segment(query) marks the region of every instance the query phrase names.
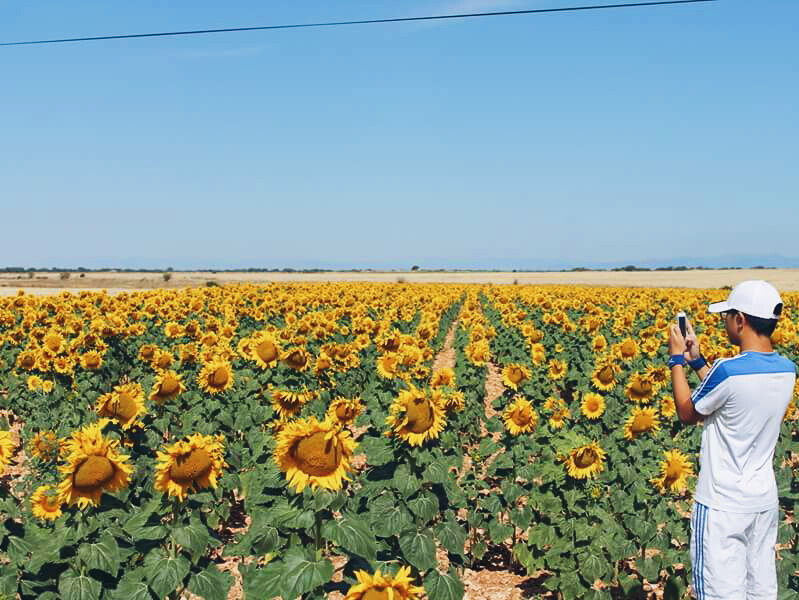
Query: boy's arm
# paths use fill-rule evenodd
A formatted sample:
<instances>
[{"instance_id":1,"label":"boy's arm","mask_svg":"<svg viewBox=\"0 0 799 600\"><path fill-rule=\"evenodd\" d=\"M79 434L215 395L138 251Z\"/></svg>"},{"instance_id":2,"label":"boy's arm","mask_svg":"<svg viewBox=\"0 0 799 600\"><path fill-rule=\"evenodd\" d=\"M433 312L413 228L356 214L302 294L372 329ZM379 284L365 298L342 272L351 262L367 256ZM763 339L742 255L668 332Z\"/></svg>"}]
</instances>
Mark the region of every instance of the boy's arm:
<instances>
[{"instance_id":1,"label":"boy's arm","mask_svg":"<svg viewBox=\"0 0 799 600\"><path fill-rule=\"evenodd\" d=\"M685 366L677 365L672 367L671 371L672 377L672 387L675 403L680 420L685 424L694 424L704 419L703 416L695 410L694 405L691 399L691 391L685 373ZM703 379L706 374L700 375ZM702 368L709 371L707 367Z\"/></svg>"},{"instance_id":2,"label":"boy's arm","mask_svg":"<svg viewBox=\"0 0 799 600\"><path fill-rule=\"evenodd\" d=\"M691 399L691 390L686 377L684 365L676 365L671 368L673 394L678 415L681 421L686 424L694 424L704 419L703 415L697 412ZM686 350L686 343L677 325L671 325L669 332L669 355L685 354ZM705 365L698 372L702 380L708 374L709 368Z\"/></svg>"}]
</instances>

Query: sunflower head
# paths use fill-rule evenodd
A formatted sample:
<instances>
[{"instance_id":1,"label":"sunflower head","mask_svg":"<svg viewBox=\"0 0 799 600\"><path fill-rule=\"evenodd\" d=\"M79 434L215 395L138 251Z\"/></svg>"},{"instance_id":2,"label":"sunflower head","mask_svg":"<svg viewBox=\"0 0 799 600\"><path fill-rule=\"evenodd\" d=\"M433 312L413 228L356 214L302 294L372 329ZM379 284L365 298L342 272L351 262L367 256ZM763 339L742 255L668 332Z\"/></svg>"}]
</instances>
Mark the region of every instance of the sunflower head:
<instances>
[{"instance_id":1,"label":"sunflower head","mask_svg":"<svg viewBox=\"0 0 799 600\"><path fill-rule=\"evenodd\" d=\"M441 387L454 387L455 383L455 374L454 369L447 367L434 371L430 383L430 387L434 388Z\"/></svg>"},{"instance_id":2,"label":"sunflower head","mask_svg":"<svg viewBox=\"0 0 799 600\"><path fill-rule=\"evenodd\" d=\"M10 463L14 455L14 452L16 445L9 431L0 431L0 474L2 474Z\"/></svg>"},{"instance_id":3,"label":"sunflower head","mask_svg":"<svg viewBox=\"0 0 799 600\"><path fill-rule=\"evenodd\" d=\"M281 351L277 339L268 332L260 332L251 341L249 345L249 356L262 369L270 368L275 366L279 360Z\"/></svg>"},{"instance_id":4,"label":"sunflower head","mask_svg":"<svg viewBox=\"0 0 799 600\"><path fill-rule=\"evenodd\" d=\"M354 571L358 583L350 587L343 600L420 600L425 592L424 588L413 585L413 580L410 576L410 567L404 566L398 570L397 575L382 574L379 569L372 574L362 570Z\"/></svg>"},{"instance_id":5,"label":"sunflower head","mask_svg":"<svg viewBox=\"0 0 799 600\"><path fill-rule=\"evenodd\" d=\"M127 383L115 387L113 392L104 394L99 397L95 408L98 415L116 420L123 429L128 429L137 424L137 420L146 412L142 387L136 383Z\"/></svg>"},{"instance_id":6,"label":"sunflower head","mask_svg":"<svg viewBox=\"0 0 799 600\"><path fill-rule=\"evenodd\" d=\"M103 492L115 492L128 486L133 468L127 464L129 457L118 452L118 441L104 437L102 433L103 423L98 422L73 432L65 444L66 464L58 468L65 477L58 486L59 496L65 503L71 506L76 504L82 509L89 505L98 506Z\"/></svg>"},{"instance_id":7,"label":"sunflower head","mask_svg":"<svg viewBox=\"0 0 799 600\"><path fill-rule=\"evenodd\" d=\"M407 442L412 446L420 446L427 440L437 438L445 425L444 409L442 405L442 395L419 389L411 385L408 390L403 390L391 405L386 422L391 428L386 434L396 436Z\"/></svg>"},{"instance_id":8,"label":"sunflower head","mask_svg":"<svg viewBox=\"0 0 799 600\"><path fill-rule=\"evenodd\" d=\"M558 359L553 359L549 361L548 375L551 380L559 380L564 378L568 370L568 366L566 362L562 360Z\"/></svg>"},{"instance_id":9,"label":"sunflower head","mask_svg":"<svg viewBox=\"0 0 799 600\"><path fill-rule=\"evenodd\" d=\"M300 494L308 485L314 490L319 487L336 492L342 488L344 480L349 480L348 474L351 470L350 460L357 445L348 431L342 430L339 425L329 420L319 421L314 417L287 422L278 433L274 453L274 459L277 465L286 475L288 485Z\"/></svg>"},{"instance_id":10,"label":"sunflower head","mask_svg":"<svg viewBox=\"0 0 799 600\"><path fill-rule=\"evenodd\" d=\"M186 498L189 492L207 488L216 488L218 478L227 464L224 460L223 437L195 433L157 453L155 488L182 501Z\"/></svg>"},{"instance_id":11,"label":"sunflower head","mask_svg":"<svg viewBox=\"0 0 799 600\"><path fill-rule=\"evenodd\" d=\"M378 355L376 370L380 376L386 379L393 379L398 376L400 364L400 356L396 353L390 352Z\"/></svg>"},{"instance_id":12,"label":"sunflower head","mask_svg":"<svg viewBox=\"0 0 799 600\"><path fill-rule=\"evenodd\" d=\"M593 420L599 419L605 411L605 402L604 397L600 394L592 392L584 394L581 404L581 411L586 418Z\"/></svg>"},{"instance_id":13,"label":"sunflower head","mask_svg":"<svg viewBox=\"0 0 799 600\"><path fill-rule=\"evenodd\" d=\"M605 451L595 441L588 444L573 448L565 458L566 468L569 475L576 479L583 479L593 477L604 469L604 459L606 455Z\"/></svg>"},{"instance_id":14,"label":"sunflower head","mask_svg":"<svg viewBox=\"0 0 799 600\"><path fill-rule=\"evenodd\" d=\"M625 393L630 400L641 403L647 403L651 400L655 393L655 387L652 380L647 376L636 372L630 379L626 388Z\"/></svg>"},{"instance_id":15,"label":"sunflower head","mask_svg":"<svg viewBox=\"0 0 799 600\"><path fill-rule=\"evenodd\" d=\"M301 346L289 347L282 355L281 360L285 365L297 371L304 371L309 367L311 360L309 353Z\"/></svg>"},{"instance_id":16,"label":"sunflower head","mask_svg":"<svg viewBox=\"0 0 799 600\"><path fill-rule=\"evenodd\" d=\"M207 393L216 394L226 391L233 385L234 379L232 367L228 361L216 358L204 363L197 376L197 382L200 388Z\"/></svg>"},{"instance_id":17,"label":"sunflower head","mask_svg":"<svg viewBox=\"0 0 799 600\"><path fill-rule=\"evenodd\" d=\"M524 365L516 363L512 363L505 366L502 373L502 379L505 386L514 390L518 390L519 386L529 380L531 375L530 370Z\"/></svg>"},{"instance_id":18,"label":"sunflower head","mask_svg":"<svg viewBox=\"0 0 799 600\"><path fill-rule=\"evenodd\" d=\"M173 399L187 389L183 381L181 375L172 370L165 370L157 374L153 382L153 385L149 397L150 400L160 404Z\"/></svg>"},{"instance_id":19,"label":"sunflower head","mask_svg":"<svg viewBox=\"0 0 799 600\"><path fill-rule=\"evenodd\" d=\"M511 435L515 436L524 433L531 433L535 428L538 421L538 416L531 403L522 395L517 395L513 398L513 402L507 407L503 413L503 419L505 426Z\"/></svg>"},{"instance_id":20,"label":"sunflower head","mask_svg":"<svg viewBox=\"0 0 799 600\"><path fill-rule=\"evenodd\" d=\"M675 449L664 452L664 459L660 464L660 476L650 479L650 483L654 485L662 492L684 492L687 488L687 478L694 475L693 467L687 455L679 450Z\"/></svg>"},{"instance_id":21,"label":"sunflower head","mask_svg":"<svg viewBox=\"0 0 799 600\"><path fill-rule=\"evenodd\" d=\"M351 425L355 420L363 411L364 407L359 397L349 399L338 396L330 405L327 412L327 418L344 425Z\"/></svg>"},{"instance_id":22,"label":"sunflower head","mask_svg":"<svg viewBox=\"0 0 799 600\"><path fill-rule=\"evenodd\" d=\"M37 487L31 498L31 507L33 515L42 520L49 521L53 521L62 515L62 507L63 503L54 486L48 485L42 485Z\"/></svg>"},{"instance_id":23,"label":"sunflower head","mask_svg":"<svg viewBox=\"0 0 799 600\"><path fill-rule=\"evenodd\" d=\"M632 440L648 432L657 431L660 427L660 423L656 408L652 407L635 407L625 422L624 427L624 435L625 439Z\"/></svg>"},{"instance_id":24,"label":"sunflower head","mask_svg":"<svg viewBox=\"0 0 799 600\"><path fill-rule=\"evenodd\" d=\"M614 388L616 384L616 376L618 372L618 368L608 357L597 362L591 378L593 385L598 389L604 391L608 391Z\"/></svg>"},{"instance_id":25,"label":"sunflower head","mask_svg":"<svg viewBox=\"0 0 799 600\"><path fill-rule=\"evenodd\" d=\"M309 402L314 396L313 392L305 390L296 391L274 388L270 387L269 392L272 399L272 404L273 408L278 414L281 419L285 419L297 416L301 411L303 406Z\"/></svg>"},{"instance_id":26,"label":"sunflower head","mask_svg":"<svg viewBox=\"0 0 799 600\"><path fill-rule=\"evenodd\" d=\"M36 433L31 440L30 447L32 455L40 460L47 462L54 460L58 457L59 442L55 432L47 430L48 431L41 431Z\"/></svg>"}]
</instances>

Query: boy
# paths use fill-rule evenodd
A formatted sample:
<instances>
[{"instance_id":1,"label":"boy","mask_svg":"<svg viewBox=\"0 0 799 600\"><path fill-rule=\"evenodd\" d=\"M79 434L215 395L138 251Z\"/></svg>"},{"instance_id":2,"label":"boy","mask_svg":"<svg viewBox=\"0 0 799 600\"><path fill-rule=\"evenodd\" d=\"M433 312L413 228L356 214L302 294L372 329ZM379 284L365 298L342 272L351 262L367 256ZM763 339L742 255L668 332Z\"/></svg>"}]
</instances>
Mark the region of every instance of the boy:
<instances>
[{"instance_id":1,"label":"boy","mask_svg":"<svg viewBox=\"0 0 799 600\"><path fill-rule=\"evenodd\" d=\"M691 523L690 551L693 568L693 590L698 600L777 600L775 553L779 509L776 483L772 463L782 421L793 394L796 377L796 364L773 351L770 337L780 316L783 305L777 290L766 281L752 280L735 285L726 301L710 304L708 311L721 314L729 340L741 350L737 357L717 359L710 369L701 356L694 328L687 322L685 339L675 324L670 327L669 346L673 393L679 416L683 423L692 424L704 419L700 457L700 471L695 492ZM703 382L692 393L684 372L686 363L696 370Z\"/></svg>"}]
</instances>

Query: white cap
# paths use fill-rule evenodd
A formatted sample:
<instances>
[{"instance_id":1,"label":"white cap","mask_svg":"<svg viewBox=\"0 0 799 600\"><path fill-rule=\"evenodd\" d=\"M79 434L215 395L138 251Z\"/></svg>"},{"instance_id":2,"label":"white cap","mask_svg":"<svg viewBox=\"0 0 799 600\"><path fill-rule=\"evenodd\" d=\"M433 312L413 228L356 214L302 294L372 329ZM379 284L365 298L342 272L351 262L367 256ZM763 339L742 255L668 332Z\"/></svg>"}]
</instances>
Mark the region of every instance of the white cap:
<instances>
[{"instance_id":1,"label":"white cap","mask_svg":"<svg viewBox=\"0 0 799 600\"><path fill-rule=\"evenodd\" d=\"M776 288L765 280L748 280L737 284L731 291L726 301L709 304L708 312L715 313L731 310L736 310L752 316L767 319L778 319L782 310L782 301Z\"/></svg>"}]
</instances>

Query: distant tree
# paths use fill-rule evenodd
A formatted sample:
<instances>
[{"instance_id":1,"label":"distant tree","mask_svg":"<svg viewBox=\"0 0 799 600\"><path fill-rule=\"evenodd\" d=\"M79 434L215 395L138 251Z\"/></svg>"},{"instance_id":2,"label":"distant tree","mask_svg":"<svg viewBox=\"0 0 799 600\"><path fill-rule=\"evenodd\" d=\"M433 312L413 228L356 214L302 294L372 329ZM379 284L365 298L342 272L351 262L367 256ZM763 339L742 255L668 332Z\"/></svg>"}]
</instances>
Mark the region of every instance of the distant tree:
<instances>
[{"instance_id":1,"label":"distant tree","mask_svg":"<svg viewBox=\"0 0 799 600\"><path fill-rule=\"evenodd\" d=\"M413 265L411 268L411 271L417 271L421 268L417 265Z\"/></svg>"},{"instance_id":2,"label":"distant tree","mask_svg":"<svg viewBox=\"0 0 799 600\"><path fill-rule=\"evenodd\" d=\"M166 282L170 281L172 277L172 273L170 272L163 272L162 275L163 280Z\"/></svg>"}]
</instances>

